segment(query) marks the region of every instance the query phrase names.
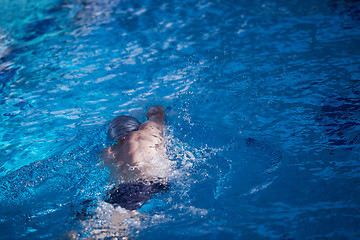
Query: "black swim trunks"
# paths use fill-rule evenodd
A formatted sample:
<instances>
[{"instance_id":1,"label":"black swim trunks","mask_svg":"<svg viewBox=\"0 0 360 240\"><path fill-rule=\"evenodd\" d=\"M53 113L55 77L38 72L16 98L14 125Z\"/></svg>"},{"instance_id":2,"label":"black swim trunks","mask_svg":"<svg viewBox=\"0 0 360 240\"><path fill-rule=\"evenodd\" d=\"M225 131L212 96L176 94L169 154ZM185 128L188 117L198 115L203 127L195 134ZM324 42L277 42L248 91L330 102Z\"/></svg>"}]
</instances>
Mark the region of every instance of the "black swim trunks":
<instances>
[{"instance_id":1,"label":"black swim trunks","mask_svg":"<svg viewBox=\"0 0 360 240\"><path fill-rule=\"evenodd\" d=\"M152 195L166 191L169 189L169 184L165 182L143 182L138 182L123 183L117 186L110 190L109 197L105 201L117 207L119 206L128 210L134 210L138 209L148 201L152 196Z\"/></svg>"}]
</instances>

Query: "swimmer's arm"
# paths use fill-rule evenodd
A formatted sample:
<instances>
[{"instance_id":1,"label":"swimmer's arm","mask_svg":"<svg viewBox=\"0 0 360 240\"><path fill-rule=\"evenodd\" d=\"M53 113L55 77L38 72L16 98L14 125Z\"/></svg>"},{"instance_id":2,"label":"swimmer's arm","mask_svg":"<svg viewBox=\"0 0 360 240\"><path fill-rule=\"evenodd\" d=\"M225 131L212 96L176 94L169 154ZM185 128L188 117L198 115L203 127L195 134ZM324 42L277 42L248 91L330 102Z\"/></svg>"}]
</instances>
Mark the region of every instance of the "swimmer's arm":
<instances>
[{"instance_id":1,"label":"swimmer's arm","mask_svg":"<svg viewBox=\"0 0 360 240\"><path fill-rule=\"evenodd\" d=\"M153 123L158 125L162 127L166 124L164 123L165 117L165 113L164 115L165 108L161 106L153 106L149 108L146 114L146 116L148 119L149 120L144 123L141 125L146 125L150 123Z\"/></svg>"},{"instance_id":2,"label":"swimmer's arm","mask_svg":"<svg viewBox=\"0 0 360 240\"><path fill-rule=\"evenodd\" d=\"M138 130L149 129L154 128L154 127L160 130L162 130L165 125L164 121L163 120L159 121L149 120L141 124Z\"/></svg>"}]
</instances>

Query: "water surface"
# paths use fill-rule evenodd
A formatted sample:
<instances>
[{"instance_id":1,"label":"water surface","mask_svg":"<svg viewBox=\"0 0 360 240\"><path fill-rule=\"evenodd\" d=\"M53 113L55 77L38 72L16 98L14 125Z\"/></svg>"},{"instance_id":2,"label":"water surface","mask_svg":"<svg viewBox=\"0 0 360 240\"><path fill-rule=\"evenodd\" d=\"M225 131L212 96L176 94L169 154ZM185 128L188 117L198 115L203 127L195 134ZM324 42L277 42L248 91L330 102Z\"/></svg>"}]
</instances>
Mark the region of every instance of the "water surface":
<instances>
[{"instance_id":1,"label":"water surface","mask_svg":"<svg viewBox=\"0 0 360 240\"><path fill-rule=\"evenodd\" d=\"M112 144L106 137L108 123L117 115L129 114L144 122L147 107L157 104L167 107L167 144L170 158L176 165L176 175L171 190L154 198L141 209L146 218L131 230L134 239L360 239L359 206L359 158L360 102L359 97L360 63L360 2L344 0L314 1L172 1L62 0L18 1L0 0L0 121L0 164L1 188L0 221L1 239L53 239L70 230L80 227L76 215L86 199L102 199L106 191L108 172L97 158L101 149Z\"/></svg>"}]
</instances>

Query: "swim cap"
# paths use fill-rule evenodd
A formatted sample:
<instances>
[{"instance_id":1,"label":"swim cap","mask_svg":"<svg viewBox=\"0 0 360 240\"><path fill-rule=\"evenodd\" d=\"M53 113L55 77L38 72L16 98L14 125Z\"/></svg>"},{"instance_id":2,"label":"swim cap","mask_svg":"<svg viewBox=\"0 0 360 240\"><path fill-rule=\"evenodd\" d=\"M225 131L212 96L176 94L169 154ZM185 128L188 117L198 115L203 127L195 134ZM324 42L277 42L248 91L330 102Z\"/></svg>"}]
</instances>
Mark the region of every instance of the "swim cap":
<instances>
[{"instance_id":1,"label":"swim cap","mask_svg":"<svg viewBox=\"0 0 360 240\"><path fill-rule=\"evenodd\" d=\"M108 133L109 135L112 140L117 140L122 137L130 133L130 132L138 130L138 129L141 124L136 118L130 116L122 115L121 115L112 120L112 121L109 126Z\"/></svg>"}]
</instances>

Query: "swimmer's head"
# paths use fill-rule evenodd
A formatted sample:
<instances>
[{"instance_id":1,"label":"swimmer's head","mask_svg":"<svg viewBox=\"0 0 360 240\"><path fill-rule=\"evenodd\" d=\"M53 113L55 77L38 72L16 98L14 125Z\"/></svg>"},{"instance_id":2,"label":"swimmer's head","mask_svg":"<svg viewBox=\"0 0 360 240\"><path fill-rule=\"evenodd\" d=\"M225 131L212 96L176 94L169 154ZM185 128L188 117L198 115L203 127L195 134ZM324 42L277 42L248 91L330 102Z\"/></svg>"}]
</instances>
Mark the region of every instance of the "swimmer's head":
<instances>
[{"instance_id":1,"label":"swimmer's head","mask_svg":"<svg viewBox=\"0 0 360 240\"><path fill-rule=\"evenodd\" d=\"M146 117L149 119L156 117L161 117L163 120L165 117L165 113L164 115L165 108L161 106L152 106L147 110Z\"/></svg>"},{"instance_id":2,"label":"swimmer's head","mask_svg":"<svg viewBox=\"0 0 360 240\"><path fill-rule=\"evenodd\" d=\"M121 115L112 120L112 121L109 126L108 133L109 137L113 140L117 140L133 131L139 130L138 129L141 124L136 118L130 116L122 115Z\"/></svg>"}]
</instances>

